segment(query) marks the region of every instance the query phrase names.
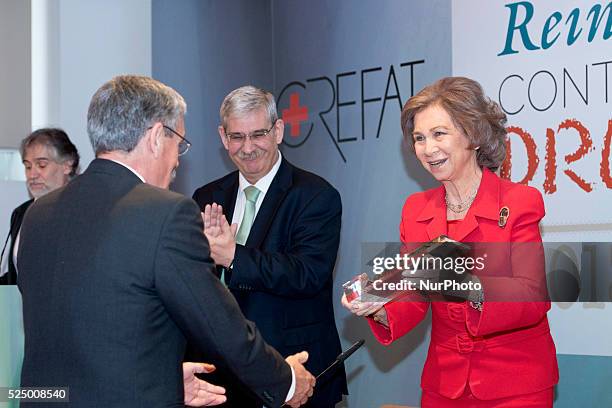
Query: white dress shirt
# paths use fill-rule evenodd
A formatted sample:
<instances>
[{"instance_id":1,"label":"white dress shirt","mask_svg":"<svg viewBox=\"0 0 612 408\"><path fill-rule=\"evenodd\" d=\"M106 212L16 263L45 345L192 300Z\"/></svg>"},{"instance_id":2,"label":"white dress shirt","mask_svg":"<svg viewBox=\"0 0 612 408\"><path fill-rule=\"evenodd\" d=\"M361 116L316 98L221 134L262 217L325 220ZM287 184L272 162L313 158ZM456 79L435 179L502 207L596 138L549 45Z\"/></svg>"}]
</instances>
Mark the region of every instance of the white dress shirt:
<instances>
[{"instance_id":1,"label":"white dress shirt","mask_svg":"<svg viewBox=\"0 0 612 408\"><path fill-rule=\"evenodd\" d=\"M2 257L0 265L0 277L8 273L8 257L11 255L7 253ZM10 248L11 242L10 237L6 247L6 248Z\"/></svg>"},{"instance_id":2,"label":"white dress shirt","mask_svg":"<svg viewBox=\"0 0 612 408\"><path fill-rule=\"evenodd\" d=\"M17 266L17 257L19 244L20 238L20 228L15 239L15 244L13 250L13 263L15 267L15 269L16 275L18 271Z\"/></svg>"},{"instance_id":3,"label":"white dress shirt","mask_svg":"<svg viewBox=\"0 0 612 408\"><path fill-rule=\"evenodd\" d=\"M20 227L15 238L15 242L12 254L6 254L2 261L2 266L0 276L1 276L8 272L8 256L13 256L13 264L15 267L15 273L18 273L17 263L17 259L18 249L20 238ZM8 246L10 249L11 242L9 242ZM34 197L34 202L36 199ZM12 236L11 239L12 241Z\"/></svg>"},{"instance_id":4,"label":"white dress shirt","mask_svg":"<svg viewBox=\"0 0 612 408\"><path fill-rule=\"evenodd\" d=\"M0 277L1 277L8 273L9 267L8 268L9 262L9 257L13 256L13 264L16 265L16 259L15 255L18 241L14 248L13 253L10 253L10 248L12 244L12 238L9 231L9 236L5 246L6 250L2 257L0 265Z\"/></svg>"},{"instance_id":5,"label":"white dress shirt","mask_svg":"<svg viewBox=\"0 0 612 408\"><path fill-rule=\"evenodd\" d=\"M279 150L277 160L269 172L253 185L255 187L260 191L255 208L255 218L268 190L272 182L280 167L282 156ZM243 175L239 172L239 185L232 219L231 223L234 224L234 223L238 224L238 232L242 220L246 205L246 196L244 190L251 185Z\"/></svg>"}]
</instances>

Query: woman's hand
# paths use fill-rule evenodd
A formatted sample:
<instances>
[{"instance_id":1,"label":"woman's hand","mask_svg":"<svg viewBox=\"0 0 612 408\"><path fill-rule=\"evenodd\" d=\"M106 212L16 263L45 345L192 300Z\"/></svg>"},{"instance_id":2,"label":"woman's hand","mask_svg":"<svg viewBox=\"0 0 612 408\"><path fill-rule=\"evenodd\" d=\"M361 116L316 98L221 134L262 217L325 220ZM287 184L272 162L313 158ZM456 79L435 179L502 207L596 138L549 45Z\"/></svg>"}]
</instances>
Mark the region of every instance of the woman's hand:
<instances>
[{"instance_id":1,"label":"woman's hand","mask_svg":"<svg viewBox=\"0 0 612 408\"><path fill-rule=\"evenodd\" d=\"M341 300L342 305L352 313L359 316L371 317L376 321L388 327L388 323L386 310L383 308L384 303L380 302L362 302L358 300L354 300L349 303L344 293Z\"/></svg>"}]
</instances>

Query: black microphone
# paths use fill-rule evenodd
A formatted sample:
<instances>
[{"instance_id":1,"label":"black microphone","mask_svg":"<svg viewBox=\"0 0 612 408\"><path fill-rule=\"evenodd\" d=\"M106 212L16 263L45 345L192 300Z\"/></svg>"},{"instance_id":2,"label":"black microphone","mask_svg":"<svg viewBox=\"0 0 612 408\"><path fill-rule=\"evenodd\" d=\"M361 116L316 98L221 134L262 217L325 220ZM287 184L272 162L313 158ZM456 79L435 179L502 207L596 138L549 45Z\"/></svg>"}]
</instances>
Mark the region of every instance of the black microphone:
<instances>
[{"instance_id":1,"label":"black microphone","mask_svg":"<svg viewBox=\"0 0 612 408\"><path fill-rule=\"evenodd\" d=\"M330 371L334 370L347 359L366 342L364 339L361 339L356 342L347 350L338 355L336 359L324 370L316 377L317 380L325 374Z\"/></svg>"}]
</instances>

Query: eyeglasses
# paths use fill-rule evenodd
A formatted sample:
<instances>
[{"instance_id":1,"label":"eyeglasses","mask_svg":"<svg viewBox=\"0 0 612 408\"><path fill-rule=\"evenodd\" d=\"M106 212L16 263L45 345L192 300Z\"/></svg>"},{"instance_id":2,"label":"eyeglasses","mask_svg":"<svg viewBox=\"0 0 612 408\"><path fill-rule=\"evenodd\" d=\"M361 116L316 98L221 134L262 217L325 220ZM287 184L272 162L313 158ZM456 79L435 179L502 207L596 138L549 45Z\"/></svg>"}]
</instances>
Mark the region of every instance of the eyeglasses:
<instances>
[{"instance_id":1,"label":"eyeglasses","mask_svg":"<svg viewBox=\"0 0 612 408\"><path fill-rule=\"evenodd\" d=\"M170 131L181 139L178 146L178 155L180 156L184 155L188 151L192 144L192 143L173 129L163 124L163 128ZM153 129L152 125L151 127L147 128L147 130Z\"/></svg>"},{"instance_id":2,"label":"eyeglasses","mask_svg":"<svg viewBox=\"0 0 612 408\"><path fill-rule=\"evenodd\" d=\"M178 146L178 155L181 156L187 153L187 152L191 146L191 142L188 141L185 137L181 135L173 129L163 124L163 128L170 131L181 139Z\"/></svg>"},{"instance_id":3,"label":"eyeglasses","mask_svg":"<svg viewBox=\"0 0 612 408\"><path fill-rule=\"evenodd\" d=\"M250 138L251 142L256 142L264 139L273 129L278 119L274 121L269 129L264 129L256 130L247 135L247 134L240 132L234 132L228 134L226 130L226 135L230 143L237 145L241 145L245 143L247 137Z\"/></svg>"}]
</instances>

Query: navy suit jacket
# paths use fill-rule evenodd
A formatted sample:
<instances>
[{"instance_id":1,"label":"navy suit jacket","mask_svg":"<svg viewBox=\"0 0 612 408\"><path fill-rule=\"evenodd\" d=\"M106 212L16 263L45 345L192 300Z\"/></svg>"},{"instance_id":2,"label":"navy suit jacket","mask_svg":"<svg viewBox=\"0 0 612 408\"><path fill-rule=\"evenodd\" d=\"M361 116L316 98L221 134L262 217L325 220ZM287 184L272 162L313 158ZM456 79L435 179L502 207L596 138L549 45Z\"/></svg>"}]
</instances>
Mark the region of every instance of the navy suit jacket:
<instances>
[{"instance_id":1,"label":"navy suit jacket","mask_svg":"<svg viewBox=\"0 0 612 408\"><path fill-rule=\"evenodd\" d=\"M316 376L342 352L334 317L332 296L334 268L339 244L342 208L339 193L321 177L298 168L283 159L257 214L245 245L237 245L232 269L229 275L228 285L246 317L256 323L265 340L285 356L304 350L308 351L310 357L305 367ZM227 220L231 223L239 184L237 170L196 190L193 197L202 210L206 204L215 202L223 206ZM328 378L319 382L308 406L330 407L342 399L342 394L347 392L345 373L343 367Z\"/></svg>"},{"instance_id":2,"label":"navy suit jacket","mask_svg":"<svg viewBox=\"0 0 612 408\"><path fill-rule=\"evenodd\" d=\"M18 283L23 299L25 346L21 383L23 387L69 386L69 404L34 402L32 407L130 407L183 407L183 380L181 367L187 338L205 352L206 359L233 372L270 407L281 407L291 384L291 370L280 355L265 343L253 324L245 320L235 300L216 278L198 207L190 198L143 183L128 169L112 161L95 159L85 172L67 185L40 198L29 209L22 224L18 261Z\"/></svg>"}]
</instances>

